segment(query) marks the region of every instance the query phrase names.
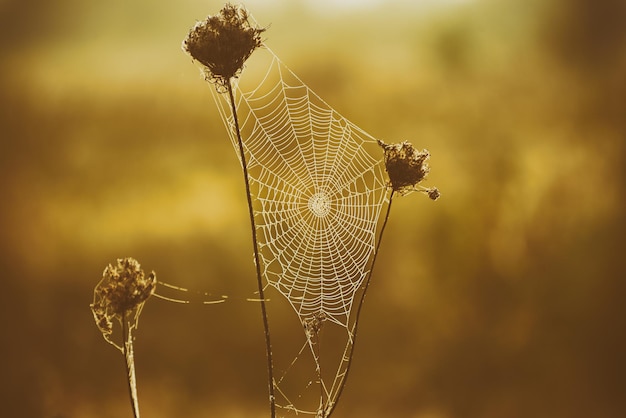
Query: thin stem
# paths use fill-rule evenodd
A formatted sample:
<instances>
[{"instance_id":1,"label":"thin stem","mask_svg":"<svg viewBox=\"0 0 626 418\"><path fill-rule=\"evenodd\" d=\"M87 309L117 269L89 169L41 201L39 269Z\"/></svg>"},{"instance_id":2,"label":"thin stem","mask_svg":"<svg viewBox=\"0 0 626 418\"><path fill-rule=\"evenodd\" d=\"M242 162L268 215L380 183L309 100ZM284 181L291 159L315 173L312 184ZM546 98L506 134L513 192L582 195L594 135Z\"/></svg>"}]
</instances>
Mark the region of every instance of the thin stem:
<instances>
[{"instance_id":1,"label":"thin stem","mask_svg":"<svg viewBox=\"0 0 626 418\"><path fill-rule=\"evenodd\" d=\"M131 328L129 327L126 315L126 311L124 311L122 315L122 326L124 338L123 345L123 349L129 394L134 418L138 418L140 417L136 384L136 378L134 360L134 354Z\"/></svg>"},{"instance_id":2,"label":"thin stem","mask_svg":"<svg viewBox=\"0 0 626 418\"><path fill-rule=\"evenodd\" d=\"M373 256L371 267L364 284L363 291L359 300L352 330L352 341L350 346L346 368L344 375L339 387L334 401L331 405L325 417L329 418L334 410L341 396L343 390L345 386L352 363L357 334L358 324L364 300L369 286L376 261L380 248L384 231L385 231L389 218L394 194L393 188L390 195L386 213L381 229L378 236L378 241Z\"/></svg>"},{"instance_id":3,"label":"thin stem","mask_svg":"<svg viewBox=\"0 0 626 418\"><path fill-rule=\"evenodd\" d=\"M248 175L248 171L238 119L231 81L229 80L227 86L237 137L243 170L250 221L251 225L258 289L264 327L266 348L268 376L268 381L270 405L271 418L275 418L276 411L274 387L273 369L273 365L269 324L265 300L259 254L255 219Z\"/></svg>"}]
</instances>

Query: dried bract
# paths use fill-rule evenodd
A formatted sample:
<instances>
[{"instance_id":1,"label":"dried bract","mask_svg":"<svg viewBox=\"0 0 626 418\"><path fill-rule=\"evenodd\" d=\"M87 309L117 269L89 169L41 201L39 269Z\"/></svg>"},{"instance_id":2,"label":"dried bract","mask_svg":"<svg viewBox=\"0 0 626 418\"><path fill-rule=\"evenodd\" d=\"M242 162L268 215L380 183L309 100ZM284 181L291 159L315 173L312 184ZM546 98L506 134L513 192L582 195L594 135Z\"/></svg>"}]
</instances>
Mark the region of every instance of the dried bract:
<instances>
[{"instance_id":1,"label":"dried bract","mask_svg":"<svg viewBox=\"0 0 626 418\"><path fill-rule=\"evenodd\" d=\"M440 196L440 193L436 186L435 187L429 188L425 189L425 191L429 197L429 198L433 200L437 200Z\"/></svg>"},{"instance_id":2,"label":"dried bract","mask_svg":"<svg viewBox=\"0 0 626 418\"><path fill-rule=\"evenodd\" d=\"M390 184L393 190L403 194L413 191L420 191L426 193L432 200L436 200L440 195L438 188L425 188L418 186L426 177L430 170L427 161L431 154L426 150L419 151L414 148L412 144L406 141L395 144L386 144L381 140L377 141L384 151L386 170L390 180Z\"/></svg>"},{"instance_id":3,"label":"dried bract","mask_svg":"<svg viewBox=\"0 0 626 418\"><path fill-rule=\"evenodd\" d=\"M261 34L265 29L252 27L248 19L248 12L241 6L234 6L227 3L216 16L208 16L206 20L198 23L192 28L183 42L183 50L189 54L192 58L204 65L207 80L216 83L219 89L223 89L232 77L238 76L243 67L244 63L250 56L254 50L262 45Z\"/></svg>"},{"instance_id":4,"label":"dried bract","mask_svg":"<svg viewBox=\"0 0 626 418\"><path fill-rule=\"evenodd\" d=\"M146 277L139 263L133 258L118 259L115 266L110 264L105 268L102 278L95 288L94 293L94 302L90 305L97 325L106 340L113 343L110 339L113 329L113 318L121 322L124 318L138 320L138 314L146 300L153 294L156 288L156 276L153 271Z\"/></svg>"}]
</instances>

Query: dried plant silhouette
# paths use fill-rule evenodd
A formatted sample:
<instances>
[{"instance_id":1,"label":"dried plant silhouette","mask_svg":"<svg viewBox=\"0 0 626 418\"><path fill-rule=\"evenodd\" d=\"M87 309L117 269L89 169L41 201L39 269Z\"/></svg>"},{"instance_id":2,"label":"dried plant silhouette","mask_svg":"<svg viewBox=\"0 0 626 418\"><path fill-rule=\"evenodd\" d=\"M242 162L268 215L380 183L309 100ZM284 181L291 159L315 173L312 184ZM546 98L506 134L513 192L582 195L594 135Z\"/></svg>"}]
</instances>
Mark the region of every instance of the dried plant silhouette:
<instances>
[{"instance_id":1,"label":"dried plant silhouette","mask_svg":"<svg viewBox=\"0 0 626 418\"><path fill-rule=\"evenodd\" d=\"M97 325L106 341L114 346L122 352L124 356L130 398L134 417L140 418L134 358L134 332L138 326L139 316L146 301L154 294L156 287L156 275L152 271L147 277L138 262L132 258L117 259L116 265L109 264L104 270L102 279L94 289L94 301L90 306ZM116 342L113 338L115 323L121 327L121 340Z\"/></svg>"},{"instance_id":2,"label":"dried plant silhouette","mask_svg":"<svg viewBox=\"0 0 626 418\"><path fill-rule=\"evenodd\" d=\"M409 142L389 145L375 139L339 114L290 71L260 39L262 31L249 23L250 17L245 9L227 4L219 14L195 25L183 43L183 49L201 64L206 81L216 84L216 102L242 165L252 232L258 286L266 338L271 416L275 416L277 407L296 414L330 417L345 386L352 362L359 318L389 215L394 193L425 192L433 201L439 197L439 190L419 185L427 177L429 152L417 152ZM300 319L305 340L303 347L278 379L274 379L274 366L265 295L266 286L274 288L287 299ZM314 408L297 406L288 392L286 376L303 353L308 346L315 368L313 381L320 386L317 404ZM245 90L239 81L243 64L260 45L266 60L259 72L265 74L259 82ZM337 330L343 330L344 348L334 357L320 350L323 332L330 342ZM381 226L378 218L385 204L387 211ZM281 395L283 403L277 403L275 394Z\"/></svg>"},{"instance_id":3,"label":"dried plant silhouette","mask_svg":"<svg viewBox=\"0 0 626 418\"><path fill-rule=\"evenodd\" d=\"M147 300L153 296L169 302L188 304L189 300L170 297L156 293L157 284L174 291L185 293L188 289L162 282L157 282L156 275L154 271L146 275L138 261L130 257L117 259L115 265L109 264L104 270L102 278L94 288L94 298L90 307L97 326L106 341L122 352L124 356L127 380L132 410L135 418L140 417L135 366L134 341L140 315ZM202 300L205 305L223 303L226 299L223 295L221 299L213 300Z\"/></svg>"},{"instance_id":4,"label":"dried plant silhouette","mask_svg":"<svg viewBox=\"0 0 626 418\"><path fill-rule=\"evenodd\" d=\"M239 155L241 161L246 192L251 227L259 297L264 328L266 348L269 399L271 416L275 418L275 402L272 353L270 331L261 272L259 251L257 243L256 229L253 206L248 173L247 163L240 131L236 105L234 101L232 79L240 74L246 61L255 49L262 45L261 34L264 30L252 26L248 19L248 13L243 7L226 4L216 16L208 16L206 20L198 23L193 27L183 42L183 49L194 59L203 65L205 77L209 82L215 83L218 91L228 93L236 132Z\"/></svg>"},{"instance_id":5,"label":"dried plant silhouette","mask_svg":"<svg viewBox=\"0 0 626 418\"><path fill-rule=\"evenodd\" d=\"M430 169L427 162L430 157L428 150L417 151L412 144L406 141L396 144L387 144L379 140L378 143L383 148L384 152L385 165L389 178L390 185L393 191L404 195L413 191L417 191L425 193L433 200L437 200L440 196L439 190L435 187L426 188L420 185L429 173Z\"/></svg>"},{"instance_id":6,"label":"dried plant silhouette","mask_svg":"<svg viewBox=\"0 0 626 418\"><path fill-rule=\"evenodd\" d=\"M242 7L226 4L217 15L207 17L205 21L199 22L193 27L183 42L183 48L187 53L204 66L207 80L216 84L221 91L228 90L232 78L238 76L242 70L245 62L250 56L254 50L262 45L261 34L264 30L250 25L247 11Z\"/></svg>"}]
</instances>

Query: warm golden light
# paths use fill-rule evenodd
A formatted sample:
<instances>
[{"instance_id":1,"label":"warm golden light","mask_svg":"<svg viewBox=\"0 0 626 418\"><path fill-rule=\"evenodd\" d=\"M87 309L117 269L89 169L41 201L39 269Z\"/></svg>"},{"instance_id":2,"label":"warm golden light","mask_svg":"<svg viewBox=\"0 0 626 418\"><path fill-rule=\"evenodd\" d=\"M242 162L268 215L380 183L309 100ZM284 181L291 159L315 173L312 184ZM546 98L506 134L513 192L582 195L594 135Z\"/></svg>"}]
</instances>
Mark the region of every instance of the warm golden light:
<instances>
[{"instance_id":1,"label":"warm golden light","mask_svg":"<svg viewBox=\"0 0 626 418\"><path fill-rule=\"evenodd\" d=\"M348 120L387 144L407 143L430 152L428 184L443 191L436 203L415 194L396 196L365 306L355 368L335 418L425 417L550 418L615 417L623 415L623 296L626 110L623 2L615 0L484 1L250 1L244 4L264 32L261 40L316 93ZM230 296L222 305L178 305L151 298L145 305L135 342L139 396L145 417L267 417L261 327L245 191L240 164L203 74L180 47L191 26L223 6L224 1L155 2L151 1L61 2L3 2L0 59L0 191L0 263L5 300L1 305L5 340L0 355L4 360L3 412L9 417L130 417L122 359L103 342L88 308L105 264L130 255L159 273L159 280L188 288L200 300ZM303 325L273 292L268 303L278 365L284 370L300 347L286 330ZM303 196L304 207L320 222L332 217L334 201L324 194ZM294 399L316 386L292 388Z\"/></svg>"}]
</instances>

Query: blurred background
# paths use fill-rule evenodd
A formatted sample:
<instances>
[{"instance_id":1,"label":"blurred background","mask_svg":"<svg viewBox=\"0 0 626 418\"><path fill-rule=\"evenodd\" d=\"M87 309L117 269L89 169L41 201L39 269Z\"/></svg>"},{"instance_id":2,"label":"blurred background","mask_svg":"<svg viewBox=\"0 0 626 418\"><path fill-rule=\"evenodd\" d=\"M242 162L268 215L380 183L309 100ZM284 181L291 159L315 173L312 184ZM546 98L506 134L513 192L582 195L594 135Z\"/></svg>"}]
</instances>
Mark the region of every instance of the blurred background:
<instances>
[{"instance_id":1,"label":"blurred background","mask_svg":"<svg viewBox=\"0 0 626 418\"><path fill-rule=\"evenodd\" d=\"M626 325L625 314L626 48L626 3L619 0L442 0L414 1L249 0L245 4L260 26L269 26L265 41L284 62L335 109L374 136L389 142L407 140L432 152L429 184L438 186L443 196L437 203L415 194L396 199L363 314L352 374L336 413L336 417L485 418L624 417ZM263 335L258 305L244 301L256 288L244 189L239 166L207 84L180 45L192 24L221 9L223 2L210 0L154 1L2 0L0 4L0 183L3 203L0 208L1 323L2 327L0 414L9 417L84 418L131 417L121 353L103 341L88 307L104 267L119 257L133 256L163 281L232 298L220 306L178 305L152 299L145 306L137 333L136 356L141 411L145 417L268 417ZM286 314L269 318L276 328L294 319ZM289 335L279 335L274 343L278 350Z\"/></svg>"}]
</instances>

